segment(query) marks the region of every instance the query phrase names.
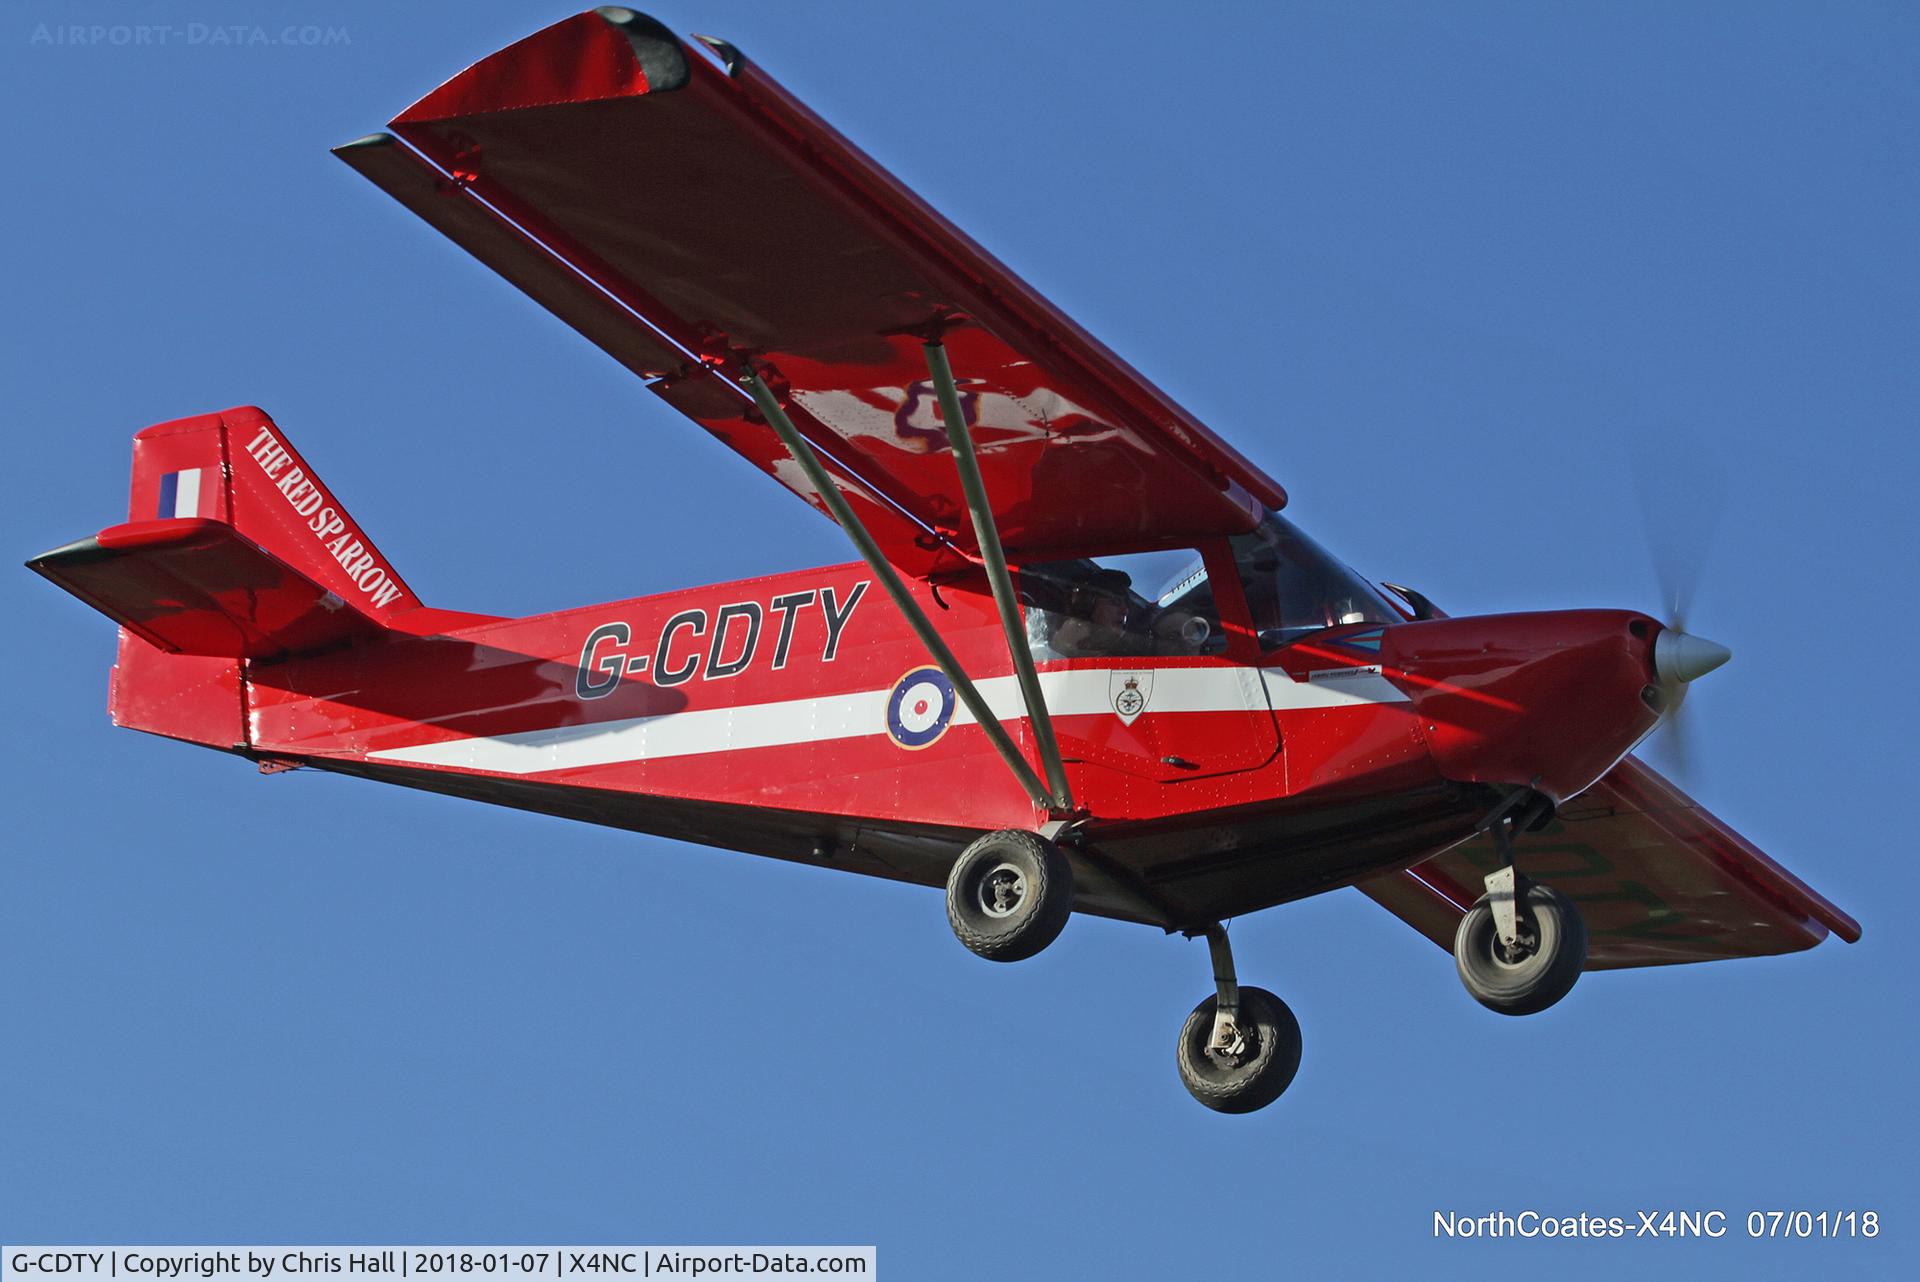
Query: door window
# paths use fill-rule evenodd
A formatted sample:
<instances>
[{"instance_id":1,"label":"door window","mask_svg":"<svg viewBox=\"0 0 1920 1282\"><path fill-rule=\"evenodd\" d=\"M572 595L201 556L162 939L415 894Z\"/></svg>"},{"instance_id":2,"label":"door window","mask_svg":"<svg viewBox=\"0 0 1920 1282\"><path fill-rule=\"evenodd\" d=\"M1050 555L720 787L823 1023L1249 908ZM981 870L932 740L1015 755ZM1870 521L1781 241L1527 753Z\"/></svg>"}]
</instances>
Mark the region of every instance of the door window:
<instances>
[{"instance_id":1,"label":"door window","mask_svg":"<svg viewBox=\"0 0 1920 1282\"><path fill-rule=\"evenodd\" d=\"M1182 549L1031 564L1021 567L1018 578L1030 645L1035 662L1072 658L1187 656L1221 653L1227 645L1203 558L1196 549Z\"/></svg>"}]
</instances>

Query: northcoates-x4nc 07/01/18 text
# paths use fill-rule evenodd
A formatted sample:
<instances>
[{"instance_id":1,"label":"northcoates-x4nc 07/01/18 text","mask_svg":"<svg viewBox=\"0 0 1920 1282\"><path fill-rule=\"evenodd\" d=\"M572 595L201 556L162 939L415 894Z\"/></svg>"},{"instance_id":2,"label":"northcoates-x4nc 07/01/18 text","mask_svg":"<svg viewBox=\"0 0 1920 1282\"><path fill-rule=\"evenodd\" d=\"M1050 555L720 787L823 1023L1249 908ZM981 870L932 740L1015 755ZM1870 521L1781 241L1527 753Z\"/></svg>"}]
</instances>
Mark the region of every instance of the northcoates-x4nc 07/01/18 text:
<instances>
[{"instance_id":1,"label":"northcoates-x4nc 07/01/18 text","mask_svg":"<svg viewBox=\"0 0 1920 1282\"><path fill-rule=\"evenodd\" d=\"M1433 1212L1433 1236L1437 1238L1723 1238L1735 1229L1729 1213L1718 1209L1682 1211L1636 1211L1632 1220L1622 1216L1573 1215L1554 1216L1531 1210L1486 1213L1475 1216L1443 1211ZM1880 1234L1879 1213L1871 1210L1753 1210L1745 1214L1745 1235L1750 1238L1874 1238Z\"/></svg>"}]
</instances>

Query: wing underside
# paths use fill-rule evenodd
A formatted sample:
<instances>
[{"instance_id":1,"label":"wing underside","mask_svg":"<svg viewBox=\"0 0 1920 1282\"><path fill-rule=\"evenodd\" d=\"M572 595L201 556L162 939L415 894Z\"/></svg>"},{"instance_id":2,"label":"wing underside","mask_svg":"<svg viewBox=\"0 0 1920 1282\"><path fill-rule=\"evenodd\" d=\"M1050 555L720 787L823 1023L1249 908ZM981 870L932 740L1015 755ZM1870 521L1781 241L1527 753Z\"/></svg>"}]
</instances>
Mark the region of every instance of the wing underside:
<instances>
[{"instance_id":1,"label":"wing underside","mask_svg":"<svg viewBox=\"0 0 1920 1282\"><path fill-rule=\"evenodd\" d=\"M1567 894L1578 905L1590 936L1588 969L1623 968L1784 953L1810 948L1832 932L1851 942L1861 934L1857 923L1643 763L1629 756L1590 790L1565 805L1548 829L1523 836L1516 845L1521 870ZM1481 892L1482 878L1498 866L1490 840L1481 839L1454 848L1407 871L1360 882L1358 888L1443 947L1450 947L1459 919Z\"/></svg>"},{"instance_id":2,"label":"wing underside","mask_svg":"<svg viewBox=\"0 0 1920 1282\"><path fill-rule=\"evenodd\" d=\"M736 381L749 364L766 378L893 561L920 574L958 567L978 553L921 350L926 341L943 341L955 370L1003 541L1013 556L1052 557L1244 530L1287 497L1274 483L730 47L689 45L630 10L605 9L572 17L472 66L394 119L391 132L338 149L343 159L638 374L667 402L787 486L820 505Z\"/></svg>"}]
</instances>

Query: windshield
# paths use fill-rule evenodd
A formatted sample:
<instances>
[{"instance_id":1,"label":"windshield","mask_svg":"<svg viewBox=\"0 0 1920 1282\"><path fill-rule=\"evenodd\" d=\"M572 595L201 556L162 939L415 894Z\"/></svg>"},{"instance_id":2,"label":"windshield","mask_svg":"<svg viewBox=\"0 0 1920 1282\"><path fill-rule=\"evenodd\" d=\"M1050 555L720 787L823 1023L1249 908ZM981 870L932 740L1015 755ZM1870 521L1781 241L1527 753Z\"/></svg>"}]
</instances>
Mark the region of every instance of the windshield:
<instances>
[{"instance_id":1,"label":"windshield","mask_svg":"<svg viewBox=\"0 0 1920 1282\"><path fill-rule=\"evenodd\" d=\"M1404 620L1373 587L1280 516L1270 512L1254 531L1229 540L1256 630L1264 650L1282 646L1323 628L1356 623L1396 623Z\"/></svg>"}]
</instances>

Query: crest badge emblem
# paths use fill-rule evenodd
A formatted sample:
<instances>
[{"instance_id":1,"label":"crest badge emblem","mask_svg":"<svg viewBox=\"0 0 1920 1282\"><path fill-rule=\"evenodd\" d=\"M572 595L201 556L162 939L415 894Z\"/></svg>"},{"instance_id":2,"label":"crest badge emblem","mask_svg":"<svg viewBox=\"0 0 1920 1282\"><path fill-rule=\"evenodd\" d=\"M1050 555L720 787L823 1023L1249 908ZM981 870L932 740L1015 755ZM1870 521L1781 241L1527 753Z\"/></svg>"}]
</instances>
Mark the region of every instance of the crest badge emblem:
<instances>
[{"instance_id":1,"label":"crest badge emblem","mask_svg":"<svg viewBox=\"0 0 1920 1282\"><path fill-rule=\"evenodd\" d=\"M1110 674L1110 704L1123 723L1130 725L1148 709L1153 683L1153 673L1149 671L1115 672Z\"/></svg>"}]
</instances>

